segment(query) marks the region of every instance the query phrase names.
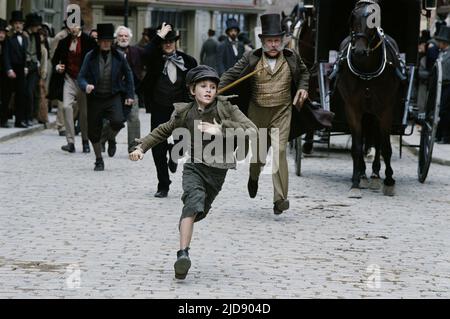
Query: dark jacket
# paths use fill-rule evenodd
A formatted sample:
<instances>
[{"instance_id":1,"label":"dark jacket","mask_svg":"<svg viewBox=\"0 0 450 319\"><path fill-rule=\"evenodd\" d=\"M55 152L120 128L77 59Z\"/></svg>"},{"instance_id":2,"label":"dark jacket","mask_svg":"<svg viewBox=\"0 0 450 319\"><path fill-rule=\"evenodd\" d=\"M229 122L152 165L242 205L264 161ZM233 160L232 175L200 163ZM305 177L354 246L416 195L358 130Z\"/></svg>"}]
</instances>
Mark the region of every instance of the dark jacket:
<instances>
[{"instance_id":1,"label":"dark jacket","mask_svg":"<svg viewBox=\"0 0 450 319\"><path fill-rule=\"evenodd\" d=\"M113 48L112 51L112 95L120 94L128 99L134 99L134 87L133 74L129 65L123 54ZM100 53L100 49L98 48L93 50L86 55L77 80L82 91L85 92L88 84L94 85L96 88L100 75L100 65L99 61ZM92 94L96 94L95 88Z\"/></svg>"},{"instance_id":2,"label":"dark jacket","mask_svg":"<svg viewBox=\"0 0 450 319\"><path fill-rule=\"evenodd\" d=\"M218 70L217 61L217 56L218 48L219 44L218 41L212 38L210 38L204 42L200 55L200 61L202 65L207 65L215 69L216 70Z\"/></svg>"},{"instance_id":3,"label":"dark jacket","mask_svg":"<svg viewBox=\"0 0 450 319\"><path fill-rule=\"evenodd\" d=\"M70 34L68 36L59 42L56 50L52 59L52 64L55 69L57 64L63 64L67 66L68 62L68 58L69 48L72 37ZM97 47L97 45L95 41L89 37L85 32L80 36L81 40L82 60L83 61L88 52L89 52Z\"/></svg>"},{"instance_id":4,"label":"dark jacket","mask_svg":"<svg viewBox=\"0 0 450 319\"><path fill-rule=\"evenodd\" d=\"M144 51L141 47L135 46L130 46L127 48L126 57L127 61L133 73L133 76L136 93L139 91L140 86L143 79L143 73L144 65L143 67L144 57ZM121 52L125 52L119 47L116 49Z\"/></svg>"},{"instance_id":5,"label":"dark jacket","mask_svg":"<svg viewBox=\"0 0 450 319\"><path fill-rule=\"evenodd\" d=\"M28 37L24 33L22 36L23 40L23 44L24 45L20 46L16 34L6 40L6 43L4 57L4 62L5 70L7 71L11 70L15 67L26 67L27 61L27 51L29 43Z\"/></svg>"},{"instance_id":6,"label":"dark jacket","mask_svg":"<svg viewBox=\"0 0 450 319\"><path fill-rule=\"evenodd\" d=\"M232 44L227 37L223 42L219 44L218 49L217 58L217 62L218 72L220 76L229 69L233 67L242 57L245 52L245 47L243 42L238 41L238 54L239 55L235 56Z\"/></svg>"},{"instance_id":7,"label":"dark jacket","mask_svg":"<svg viewBox=\"0 0 450 319\"><path fill-rule=\"evenodd\" d=\"M145 60L147 68L147 73L142 83L140 90L145 96L146 103L146 107L151 107L151 99L152 93L156 83L162 74L165 64L163 57L163 53L161 46L163 39L156 35L152 40L146 47L144 51ZM182 52L178 51L177 50L177 54L183 58L185 63L187 70L183 72L183 81L186 75L189 70L197 66L197 61L192 57ZM178 102L190 102L190 97L187 88L185 91L185 95L182 101Z\"/></svg>"},{"instance_id":8,"label":"dark jacket","mask_svg":"<svg viewBox=\"0 0 450 319\"><path fill-rule=\"evenodd\" d=\"M301 89L308 91L310 74L305 64L297 53L289 49L285 49L283 52L292 74L292 81L291 85L292 99L293 100L298 90ZM245 53L241 60L237 64L222 75L219 88L222 88L234 82L255 70L256 67L262 56L262 49L258 49L253 51ZM238 105L244 114L248 114L248 109L252 92L251 79L249 79L241 83L229 92L224 93L227 94L235 94L240 97L232 102ZM294 113L292 119L298 119L297 113L298 112L296 108L292 108ZM292 128L291 132L296 129Z\"/></svg>"}]
</instances>

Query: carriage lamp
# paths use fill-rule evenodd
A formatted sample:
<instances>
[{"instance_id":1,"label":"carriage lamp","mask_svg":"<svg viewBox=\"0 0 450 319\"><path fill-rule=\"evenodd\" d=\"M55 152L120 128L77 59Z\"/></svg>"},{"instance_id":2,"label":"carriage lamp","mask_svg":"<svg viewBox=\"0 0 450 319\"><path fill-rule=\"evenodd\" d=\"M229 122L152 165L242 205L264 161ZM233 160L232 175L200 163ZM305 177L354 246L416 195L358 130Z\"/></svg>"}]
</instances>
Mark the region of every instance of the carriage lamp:
<instances>
[{"instance_id":1,"label":"carriage lamp","mask_svg":"<svg viewBox=\"0 0 450 319\"><path fill-rule=\"evenodd\" d=\"M437 0L424 0L424 8L427 10L432 10L436 9L437 5Z\"/></svg>"},{"instance_id":2,"label":"carriage lamp","mask_svg":"<svg viewBox=\"0 0 450 319\"><path fill-rule=\"evenodd\" d=\"M306 0L302 1L304 2L304 7L307 8L314 8L314 0Z\"/></svg>"}]
</instances>

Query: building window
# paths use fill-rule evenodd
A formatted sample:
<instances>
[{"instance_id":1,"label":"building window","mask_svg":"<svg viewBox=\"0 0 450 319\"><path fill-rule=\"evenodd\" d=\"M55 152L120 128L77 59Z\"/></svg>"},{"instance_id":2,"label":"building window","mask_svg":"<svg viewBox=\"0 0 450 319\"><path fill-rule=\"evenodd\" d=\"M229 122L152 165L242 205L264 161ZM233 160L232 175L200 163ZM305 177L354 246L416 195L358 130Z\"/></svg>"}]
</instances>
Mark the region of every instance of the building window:
<instances>
[{"instance_id":1,"label":"building window","mask_svg":"<svg viewBox=\"0 0 450 319\"><path fill-rule=\"evenodd\" d=\"M182 51L185 52L187 51L187 20L188 22L187 12L176 11L162 10L153 10L151 14L152 14L151 20L154 27L160 26L164 22L168 23L173 25L175 29L179 32L180 38L179 46Z\"/></svg>"}]
</instances>

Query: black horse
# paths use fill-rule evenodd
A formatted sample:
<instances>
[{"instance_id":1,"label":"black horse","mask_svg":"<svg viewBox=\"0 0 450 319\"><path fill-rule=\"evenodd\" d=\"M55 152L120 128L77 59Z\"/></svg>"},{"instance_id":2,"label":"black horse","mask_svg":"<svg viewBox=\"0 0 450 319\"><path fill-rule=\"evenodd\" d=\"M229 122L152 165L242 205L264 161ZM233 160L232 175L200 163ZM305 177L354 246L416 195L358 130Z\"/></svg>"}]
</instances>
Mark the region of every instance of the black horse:
<instances>
[{"instance_id":1,"label":"black horse","mask_svg":"<svg viewBox=\"0 0 450 319\"><path fill-rule=\"evenodd\" d=\"M356 198L361 198L360 184L361 180L367 181L366 168L364 157L364 138L371 137L371 144L375 145L376 153L373 164L372 184L381 186L380 179L380 171L381 167L380 156L382 154L386 167L383 192L386 196L393 196L395 192L395 182L391 165L392 149L390 139L395 110L401 102L402 96L402 79L398 70L399 61L397 44L392 38L384 34L381 28L369 28L368 19L372 12L369 6L375 3L371 1L360 0L356 5L351 15L350 22L351 35L343 41L340 48L341 54L338 63L336 86L344 102L347 121L352 135L352 148L353 168L352 187L349 197Z\"/></svg>"}]
</instances>

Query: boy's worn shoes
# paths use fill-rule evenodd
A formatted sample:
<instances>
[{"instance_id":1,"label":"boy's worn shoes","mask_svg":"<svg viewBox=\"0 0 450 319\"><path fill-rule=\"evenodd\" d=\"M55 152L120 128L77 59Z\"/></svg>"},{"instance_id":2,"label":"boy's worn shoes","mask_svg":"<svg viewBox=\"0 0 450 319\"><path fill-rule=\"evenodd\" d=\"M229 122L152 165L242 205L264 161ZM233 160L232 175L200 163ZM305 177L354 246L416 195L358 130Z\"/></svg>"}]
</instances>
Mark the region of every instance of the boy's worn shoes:
<instances>
[{"instance_id":1,"label":"boy's worn shoes","mask_svg":"<svg viewBox=\"0 0 450 319\"><path fill-rule=\"evenodd\" d=\"M274 214L276 215L280 215L285 211L287 211L290 207L290 202L287 200L279 200L281 201L277 201L274 205Z\"/></svg>"},{"instance_id":2,"label":"boy's worn shoes","mask_svg":"<svg viewBox=\"0 0 450 319\"><path fill-rule=\"evenodd\" d=\"M97 159L95 163L95 166L94 171L104 171L105 167L103 159Z\"/></svg>"},{"instance_id":3,"label":"boy's worn shoes","mask_svg":"<svg viewBox=\"0 0 450 319\"><path fill-rule=\"evenodd\" d=\"M175 278L177 279L184 280L186 277L188 273L191 266L191 261L189 257L189 248L186 248L186 249L178 251L177 254L177 258L178 258L174 266L175 272Z\"/></svg>"},{"instance_id":4,"label":"boy's worn shoes","mask_svg":"<svg viewBox=\"0 0 450 319\"><path fill-rule=\"evenodd\" d=\"M75 147L73 143L70 143L66 145L61 147L62 150L66 152L73 153L75 153Z\"/></svg>"},{"instance_id":5,"label":"boy's worn shoes","mask_svg":"<svg viewBox=\"0 0 450 319\"><path fill-rule=\"evenodd\" d=\"M251 198L255 198L257 194L258 190L258 180L254 181L250 176L248 183L248 191Z\"/></svg>"}]
</instances>

